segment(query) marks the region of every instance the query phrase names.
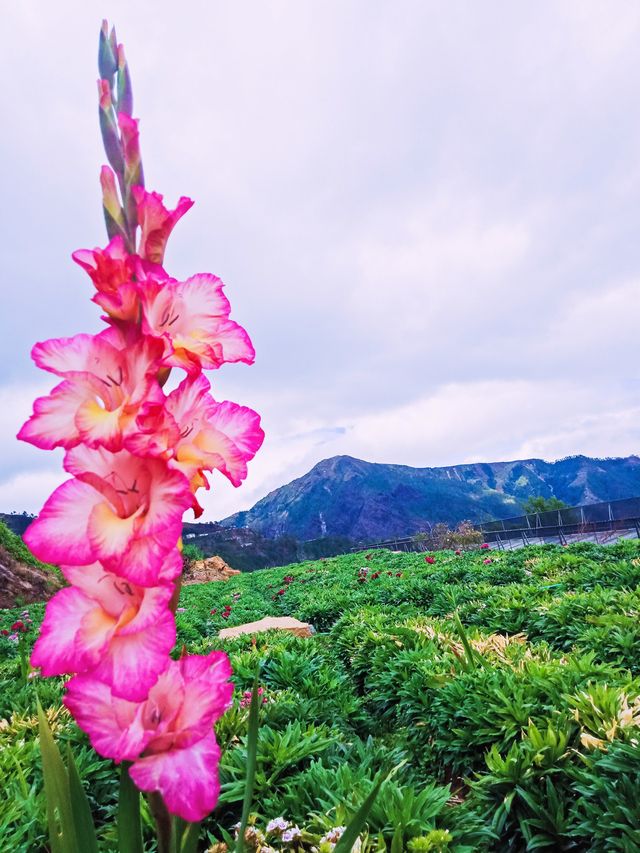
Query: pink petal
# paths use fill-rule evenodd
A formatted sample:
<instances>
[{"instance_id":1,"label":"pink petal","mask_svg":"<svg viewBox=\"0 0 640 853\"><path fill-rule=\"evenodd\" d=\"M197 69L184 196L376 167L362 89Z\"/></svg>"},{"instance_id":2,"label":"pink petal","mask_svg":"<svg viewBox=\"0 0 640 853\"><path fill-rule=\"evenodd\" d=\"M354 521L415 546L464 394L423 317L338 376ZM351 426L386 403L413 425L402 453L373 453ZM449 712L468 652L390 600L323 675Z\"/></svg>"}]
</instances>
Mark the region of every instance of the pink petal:
<instances>
[{"instance_id":1,"label":"pink petal","mask_svg":"<svg viewBox=\"0 0 640 853\"><path fill-rule=\"evenodd\" d=\"M82 619L95 608L96 604L80 590L70 587L61 590L48 602L39 637L36 642L31 657L32 666L41 668L42 674L46 677L81 671L86 667L87 655L82 647L76 645L76 638Z\"/></svg>"},{"instance_id":2,"label":"pink petal","mask_svg":"<svg viewBox=\"0 0 640 853\"><path fill-rule=\"evenodd\" d=\"M142 704L112 697L110 686L89 675L77 675L68 682L67 689L63 702L72 714L81 729L87 733L92 745L100 755L119 761L126 760L134 760L145 748L153 733L144 729L142 723Z\"/></svg>"},{"instance_id":3,"label":"pink petal","mask_svg":"<svg viewBox=\"0 0 640 853\"><path fill-rule=\"evenodd\" d=\"M31 355L34 361L40 368L63 376L67 375L83 377L88 373L101 376L106 380L108 374L119 361L119 353L107 340L103 334L97 335L79 334L71 338L51 339L37 344L33 347Z\"/></svg>"},{"instance_id":4,"label":"pink petal","mask_svg":"<svg viewBox=\"0 0 640 853\"><path fill-rule=\"evenodd\" d=\"M34 403L34 413L23 426L18 434L18 439L29 442L43 449L52 449L59 446L67 448L74 446L80 439L75 420L77 410L87 398L87 388L65 380L55 388L50 395L36 399Z\"/></svg>"},{"instance_id":5,"label":"pink petal","mask_svg":"<svg viewBox=\"0 0 640 853\"><path fill-rule=\"evenodd\" d=\"M255 350L247 333L242 327L233 321L227 319L217 328L215 337L222 354L216 357L216 363L211 364L212 369L223 363L234 363L241 362L252 365L255 360Z\"/></svg>"},{"instance_id":6,"label":"pink petal","mask_svg":"<svg viewBox=\"0 0 640 853\"><path fill-rule=\"evenodd\" d=\"M143 757L135 761L129 770L130 775L137 787L144 791L160 791L170 813L177 815L189 822L197 822L205 818L214 808L218 799L220 787L218 775L218 767L220 752L214 735L212 731L208 735L186 749L173 750Z\"/></svg>"},{"instance_id":7,"label":"pink petal","mask_svg":"<svg viewBox=\"0 0 640 853\"><path fill-rule=\"evenodd\" d=\"M181 197L175 210L170 211L165 208L162 195L145 191L143 187L133 187L133 193L137 206L137 218L142 231L140 239L139 255L143 258L154 263L161 264L163 260L166 244L172 230L177 222L190 208L193 204L192 199Z\"/></svg>"},{"instance_id":8,"label":"pink petal","mask_svg":"<svg viewBox=\"0 0 640 853\"><path fill-rule=\"evenodd\" d=\"M181 299L184 313L184 318L188 317L189 325L194 328L212 329L212 321L228 318L230 311L230 304L223 292L224 285L220 278L212 274L202 273L192 276L183 282L178 282L175 287L177 296Z\"/></svg>"},{"instance_id":9,"label":"pink petal","mask_svg":"<svg viewBox=\"0 0 640 853\"><path fill-rule=\"evenodd\" d=\"M146 699L149 691L156 682L160 673L166 668L169 654L175 643L176 634L174 618L171 612L165 606L164 610L158 613L153 624L137 632L124 635L120 633L111 642L108 649L92 675L110 684L113 695L132 701L142 701Z\"/></svg>"},{"instance_id":10,"label":"pink petal","mask_svg":"<svg viewBox=\"0 0 640 853\"><path fill-rule=\"evenodd\" d=\"M65 563L83 565L92 563L95 559L95 554L87 533L89 518L95 506L101 501L101 497L93 488L77 480L68 480L55 490L43 507L38 517L25 532L24 539L31 551L41 560L56 564Z\"/></svg>"},{"instance_id":11,"label":"pink petal","mask_svg":"<svg viewBox=\"0 0 640 853\"><path fill-rule=\"evenodd\" d=\"M222 652L213 652L206 656L189 655L178 661L183 675L185 695L183 705L175 725L176 730L182 732L176 739L176 745L186 746L203 736L209 731L214 721L222 715L232 703L233 685L229 680L232 670L228 656Z\"/></svg>"}]
</instances>

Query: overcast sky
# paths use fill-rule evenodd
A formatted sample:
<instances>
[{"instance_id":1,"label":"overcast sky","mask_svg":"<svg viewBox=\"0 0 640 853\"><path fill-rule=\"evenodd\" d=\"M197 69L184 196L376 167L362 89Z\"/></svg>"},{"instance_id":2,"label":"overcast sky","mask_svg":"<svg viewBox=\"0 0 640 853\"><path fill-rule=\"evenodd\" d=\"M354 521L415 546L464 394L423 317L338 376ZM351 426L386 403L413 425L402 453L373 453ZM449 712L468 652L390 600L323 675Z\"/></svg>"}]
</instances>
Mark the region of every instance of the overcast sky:
<instances>
[{"instance_id":1,"label":"overcast sky","mask_svg":"<svg viewBox=\"0 0 640 853\"><path fill-rule=\"evenodd\" d=\"M344 453L372 461L424 466L578 454L613 456L640 452L638 354L640 286L640 5L636 1L574 2L335 2L120 2L2 2L3 41L0 62L2 204L0 210L2 288L0 350L0 511L36 510L63 477L60 454L38 450L14 440L35 396L52 388L50 377L32 366L28 354L34 341L101 328L88 277L69 260L72 250L106 243L97 175L103 161L96 111L96 43L102 15L114 22L131 64L147 186L173 202L183 193L197 202L172 235L165 265L175 278L210 270L225 280L235 319L247 328L258 352L255 366L226 366L211 375L216 397L249 405L261 413L267 438L244 485L236 491L218 474L204 502L208 521L243 508L326 457Z\"/></svg>"}]
</instances>

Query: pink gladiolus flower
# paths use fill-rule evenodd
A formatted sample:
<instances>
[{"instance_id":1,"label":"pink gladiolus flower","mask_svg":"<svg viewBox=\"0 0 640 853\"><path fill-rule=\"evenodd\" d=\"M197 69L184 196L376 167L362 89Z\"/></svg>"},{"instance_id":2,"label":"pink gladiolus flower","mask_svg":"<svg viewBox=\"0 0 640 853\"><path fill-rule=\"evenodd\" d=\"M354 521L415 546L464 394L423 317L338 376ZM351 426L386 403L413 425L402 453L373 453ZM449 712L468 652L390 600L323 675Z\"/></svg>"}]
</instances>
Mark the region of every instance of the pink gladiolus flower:
<instances>
[{"instance_id":1,"label":"pink gladiolus flower","mask_svg":"<svg viewBox=\"0 0 640 853\"><path fill-rule=\"evenodd\" d=\"M85 565L98 561L111 571L141 586L153 586L161 580L173 580L181 569L180 561L169 560L170 552L175 549L181 533L183 512L192 504L188 480L179 472L171 470L159 460L138 458L126 451L112 453L103 449L89 449L79 445L66 453L65 469L75 477L63 483L46 502L39 516L28 528L24 537L30 549L42 560L58 564Z\"/></svg>"},{"instance_id":2,"label":"pink gladiolus flower","mask_svg":"<svg viewBox=\"0 0 640 853\"><path fill-rule=\"evenodd\" d=\"M73 253L72 257L91 277L97 292L92 299L111 316L121 321L134 321L138 313L138 289L133 280L135 275L137 262L136 257L127 252L123 237L115 236L105 249L79 250Z\"/></svg>"},{"instance_id":3,"label":"pink gladiolus flower","mask_svg":"<svg viewBox=\"0 0 640 853\"><path fill-rule=\"evenodd\" d=\"M69 449L82 442L91 447L103 446L114 451L121 449L124 433L136 429L135 417L141 404L165 399L157 380L162 344L153 338L140 337L128 347L116 330L112 329L95 336L81 334L69 339L55 339L36 344L31 353L37 366L63 377L64 381L46 397L38 398L34 404L34 413L19 432L18 438L45 449L61 446Z\"/></svg>"},{"instance_id":4,"label":"pink gladiolus flower","mask_svg":"<svg viewBox=\"0 0 640 853\"><path fill-rule=\"evenodd\" d=\"M193 205L193 201L186 197L181 197L175 210L170 211L165 208L162 194L148 192L141 187L133 187L133 193L137 206L137 220L142 230L139 246L139 255L144 259L157 264L162 264L167 241L176 223Z\"/></svg>"},{"instance_id":5,"label":"pink gladiolus flower","mask_svg":"<svg viewBox=\"0 0 640 853\"><path fill-rule=\"evenodd\" d=\"M191 374L197 374L202 369L216 369L224 363L241 362L249 364L254 362L255 352L246 331L236 323L229 320L230 304L222 292L223 285L220 279L210 274L204 273L193 276L183 282L150 276L141 289L142 313L142 329L145 334L163 339L167 345L164 363L168 366L181 367Z\"/></svg>"},{"instance_id":6,"label":"pink gladiolus flower","mask_svg":"<svg viewBox=\"0 0 640 853\"><path fill-rule=\"evenodd\" d=\"M171 813L191 822L201 821L214 807L220 794L217 767L220 753L213 730L213 724L230 705L233 687L229 680L231 669L227 656L219 651L205 656L187 656L178 661L170 661L144 701L135 702L116 697L109 686L89 675L76 675L69 683L64 702L99 754L119 762L124 760L134 762L128 771L136 785L143 791L159 791Z\"/></svg>"},{"instance_id":7,"label":"pink gladiolus flower","mask_svg":"<svg viewBox=\"0 0 640 853\"><path fill-rule=\"evenodd\" d=\"M100 333L37 343L32 354L37 365L61 378L49 395L36 399L33 412L18 437L45 449L65 448L64 468L72 477L55 490L23 537L33 552L44 561L59 564L69 584L50 600L31 661L46 676L72 674L64 701L101 755L133 763L128 772L141 791L158 791L170 812L189 821L201 821L218 799L218 749L212 725L230 704L232 690L229 659L221 652L172 660L170 654L176 640L176 580L184 567L179 546L184 511L202 512L194 495L199 487L210 487L204 473L218 469L237 487L247 475L247 466L264 440L258 414L243 406L214 400L201 370L232 362L253 363L254 349L244 329L229 319L230 307L219 278L205 273L177 282L162 266L167 239L176 223L194 202L183 196L174 211L165 209L161 195L144 190L137 118L133 118L131 80L123 50L104 21L100 39L99 70L100 127L109 165L100 170L103 210L110 241L105 248L75 251L73 258L89 275L96 289L92 300L103 309L108 328ZM2 635L15 642L32 621L27 613ZM188 376L169 394L162 389L173 368L183 369ZM220 614L225 621L232 614L229 603ZM159 825L159 847L164 843L165 827Z\"/></svg>"},{"instance_id":8,"label":"pink gladiolus flower","mask_svg":"<svg viewBox=\"0 0 640 853\"><path fill-rule=\"evenodd\" d=\"M174 618L167 606L174 591L172 584L147 588L138 587L107 571L98 562L88 566L61 566L64 576L72 585L61 590L48 602L39 638L34 647L31 660L33 666L41 668L43 675L50 676L91 671L92 677L110 684L113 695L135 701L143 700L166 666L168 656L175 643L176 632Z\"/></svg>"},{"instance_id":9,"label":"pink gladiolus flower","mask_svg":"<svg viewBox=\"0 0 640 853\"><path fill-rule=\"evenodd\" d=\"M167 396L165 406L153 401L143 406L135 421L138 431L132 433L126 444L132 452L142 455L156 455L168 460L171 467L181 471L190 481L204 470L219 469L235 486L239 486L247 474L247 465L262 444L264 433L260 426L260 417L251 409L228 402L218 403L209 394L210 384L202 373L196 379L186 378L179 387ZM194 485L201 485L199 476Z\"/></svg>"}]
</instances>

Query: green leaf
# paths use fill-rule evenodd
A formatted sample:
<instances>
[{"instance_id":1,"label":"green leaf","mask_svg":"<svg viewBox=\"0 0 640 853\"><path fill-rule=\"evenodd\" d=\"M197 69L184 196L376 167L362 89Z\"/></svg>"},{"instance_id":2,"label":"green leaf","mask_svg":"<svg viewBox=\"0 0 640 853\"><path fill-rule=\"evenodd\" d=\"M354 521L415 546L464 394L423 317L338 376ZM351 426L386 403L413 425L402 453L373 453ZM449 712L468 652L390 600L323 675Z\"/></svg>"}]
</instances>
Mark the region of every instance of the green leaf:
<instances>
[{"instance_id":1,"label":"green leaf","mask_svg":"<svg viewBox=\"0 0 640 853\"><path fill-rule=\"evenodd\" d=\"M251 699L248 725L247 746L247 763L245 789L241 818L236 849L237 853L242 853L245 846L244 836L247 825L253 797L257 760L259 717L259 696L258 692L260 670L259 666L255 675Z\"/></svg>"},{"instance_id":2,"label":"green leaf","mask_svg":"<svg viewBox=\"0 0 640 853\"><path fill-rule=\"evenodd\" d=\"M390 853L403 853L403 833L402 826L398 825L394 833L390 849Z\"/></svg>"},{"instance_id":3,"label":"green leaf","mask_svg":"<svg viewBox=\"0 0 640 853\"><path fill-rule=\"evenodd\" d=\"M468 666L470 670L475 670L477 667L478 660L469 641L465 630L457 612L454 615L454 623L457 631L461 639L467 658Z\"/></svg>"},{"instance_id":4,"label":"green leaf","mask_svg":"<svg viewBox=\"0 0 640 853\"><path fill-rule=\"evenodd\" d=\"M128 765L123 764L121 768L118 809L118 853L143 853L143 848L140 815L140 793L132 781L128 771Z\"/></svg>"},{"instance_id":5,"label":"green leaf","mask_svg":"<svg viewBox=\"0 0 640 853\"><path fill-rule=\"evenodd\" d=\"M200 832L200 823L189 823L183 833L180 853L197 853L197 844Z\"/></svg>"},{"instance_id":6,"label":"green leaf","mask_svg":"<svg viewBox=\"0 0 640 853\"><path fill-rule=\"evenodd\" d=\"M52 853L81 853L78 847L74 824L69 785L69 779L58 748L53 738L49 725L38 699L37 705L41 754L42 758L44 785L47 808L47 819Z\"/></svg>"},{"instance_id":7,"label":"green leaf","mask_svg":"<svg viewBox=\"0 0 640 853\"><path fill-rule=\"evenodd\" d=\"M79 846L83 853L98 853L98 848L93 819L88 799L80 778L76 764L69 744L67 744L67 762L70 798L77 840Z\"/></svg>"},{"instance_id":8,"label":"green leaf","mask_svg":"<svg viewBox=\"0 0 640 853\"><path fill-rule=\"evenodd\" d=\"M386 777L381 776L374 785L370 793L349 824L334 849L334 853L350 853L354 844L358 839L365 826L369 812L377 796L381 786Z\"/></svg>"}]
</instances>

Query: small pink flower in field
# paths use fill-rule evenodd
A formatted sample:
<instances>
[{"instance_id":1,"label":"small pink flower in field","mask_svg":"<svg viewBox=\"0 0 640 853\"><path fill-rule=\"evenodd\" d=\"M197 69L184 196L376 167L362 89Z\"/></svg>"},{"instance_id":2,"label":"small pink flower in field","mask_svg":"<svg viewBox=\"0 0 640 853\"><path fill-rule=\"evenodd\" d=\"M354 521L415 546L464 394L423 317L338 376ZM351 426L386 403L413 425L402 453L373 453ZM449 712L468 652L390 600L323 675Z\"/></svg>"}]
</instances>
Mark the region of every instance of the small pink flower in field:
<instances>
[{"instance_id":1,"label":"small pink flower in field","mask_svg":"<svg viewBox=\"0 0 640 853\"><path fill-rule=\"evenodd\" d=\"M456 556L460 556L462 552L461 551L460 549L456 549L454 553Z\"/></svg>"},{"instance_id":2,"label":"small pink flower in field","mask_svg":"<svg viewBox=\"0 0 640 853\"><path fill-rule=\"evenodd\" d=\"M28 630L26 626L22 620L16 620L11 626L11 632L25 632Z\"/></svg>"},{"instance_id":3,"label":"small pink flower in field","mask_svg":"<svg viewBox=\"0 0 640 853\"><path fill-rule=\"evenodd\" d=\"M166 665L168 655L175 643L176 633L174 619L168 607L173 591L173 584L148 588L138 587L107 571L98 563L85 566L62 566L61 570L71 585L60 590L48 603L40 635L34 647L30 663L35 667L40 667L44 677L90 671L93 677L110 685L114 695L137 701L143 699Z\"/></svg>"},{"instance_id":4,"label":"small pink flower in field","mask_svg":"<svg viewBox=\"0 0 640 853\"><path fill-rule=\"evenodd\" d=\"M159 791L170 812L190 822L201 821L214 807L219 796L218 764L220 752L212 725L230 705L233 687L229 680L231 669L227 655L218 651L205 656L192 655L170 662L144 701L135 702L115 697L109 686L88 675L76 675L69 683L64 702L99 754L117 761L133 761L128 771L136 785L143 791Z\"/></svg>"},{"instance_id":5,"label":"small pink flower in field","mask_svg":"<svg viewBox=\"0 0 640 853\"><path fill-rule=\"evenodd\" d=\"M490 546L487 542L481 544L481 549L489 549L490 547Z\"/></svg>"},{"instance_id":6,"label":"small pink flower in field","mask_svg":"<svg viewBox=\"0 0 640 853\"><path fill-rule=\"evenodd\" d=\"M10 633L10 631L6 629L2 629L1 631L0 629L0 635L8 637Z\"/></svg>"},{"instance_id":7,"label":"small pink flower in field","mask_svg":"<svg viewBox=\"0 0 640 853\"><path fill-rule=\"evenodd\" d=\"M434 557L432 556L426 556L425 558L425 562L428 564L435 564L436 561Z\"/></svg>"},{"instance_id":8,"label":"small pink flower in field","mask_svg":"<svg viewBox=\"0 0 640 853\"><path fill-rule=\"evenodd\" d=\"M492 559L488 558L483 560L483 564L490 564L494 561Z\"/></svg>"},{"instance_id":9,"label":"small pink flower in field","mask_svg":"<svg viewBox=\"0 0 640 853\"><path fill-rule=\"evenodd\" d=\"M287 821L282 816L269 821L266 827L266 831L268 834L277 833L279 834L283 832L291 826L291 822Z\"/></svg>"},{"instance_id":10,"label":"small pink flower in field","mask_svg":"<svg viewBox=\"0 0 640 853\"><path fill-rule=\"evenodd\" d=\"M162 195L155 192L148 192L139 186L133 188L133 193L137 206L137 219L142 231L139 244L139 255L144 259L157 264L162 264L167 241L175 225L184 214L193 206L194 202L186 197L181 197L174 211L170 211L165 208Z\"/></svg>"},{"instance_id":11,"label":"small pink flower in field","mask_svg":"<svg viewBox=\"0 0 640 853\"><path fill-rule=\"evenodd\" d=\"M181 607L180 607L176 609L176 613L185 612L186 612L187 608Z\"/></svg>"},{"instance_id":12,"label":"small pink flower in field","mask_svg":"<svg viewBox=\"0 0 640 853\"><path fill-rule=\"evenodd\" d=\"M165 340L165 352L164 365L174 367L181 367L194 376L202 369L215 369L226 363L241 362L252 364L256 354L246 331L234 321L229 320L230 304L222 292L223 284L219 278L204 272L181 282L170 279L159 279L149 278L141 291L142 315L142 332L150 336Z\"/></svg>"},{"instance_id":13,"label":"small pink flower in field","mask_svg":"<svg viewBox=\"0 0 640 853\"><path fill-rule=\"evenodd\" d=\"M152 587L160 580L172 581L182 570L176 546L182 530L182 514L192 504L189 483L181 473L169 469L159 460L135 457L127 451L112 453L104 449L93 449L77 446L66 453L64 466L75 478L65 482L50 496L37 519L27 529L24 538L32 552L45 562L86 565L99 560L109 570L139 585Z\"/></svg>"},{"instance_id":14,"label":"small pink flower in field","mask_svg":"<svg viewBox=\"0 0 640 853\"><path fill-rule=\"evenodd\" d=\"M210 612L211 615L215 615L217 613L217 609L211 609Z\"/></svg>"},{"instance_id":15,"label":"small pink flower in field","mask_svg":"<svg viewBox=\"0 0 640 853\"><path fill-rule=\"evenodd\" d=\"M285 594L285 589L279 589L277 595L281 596Z\"/></svg>"}]
</instances>

